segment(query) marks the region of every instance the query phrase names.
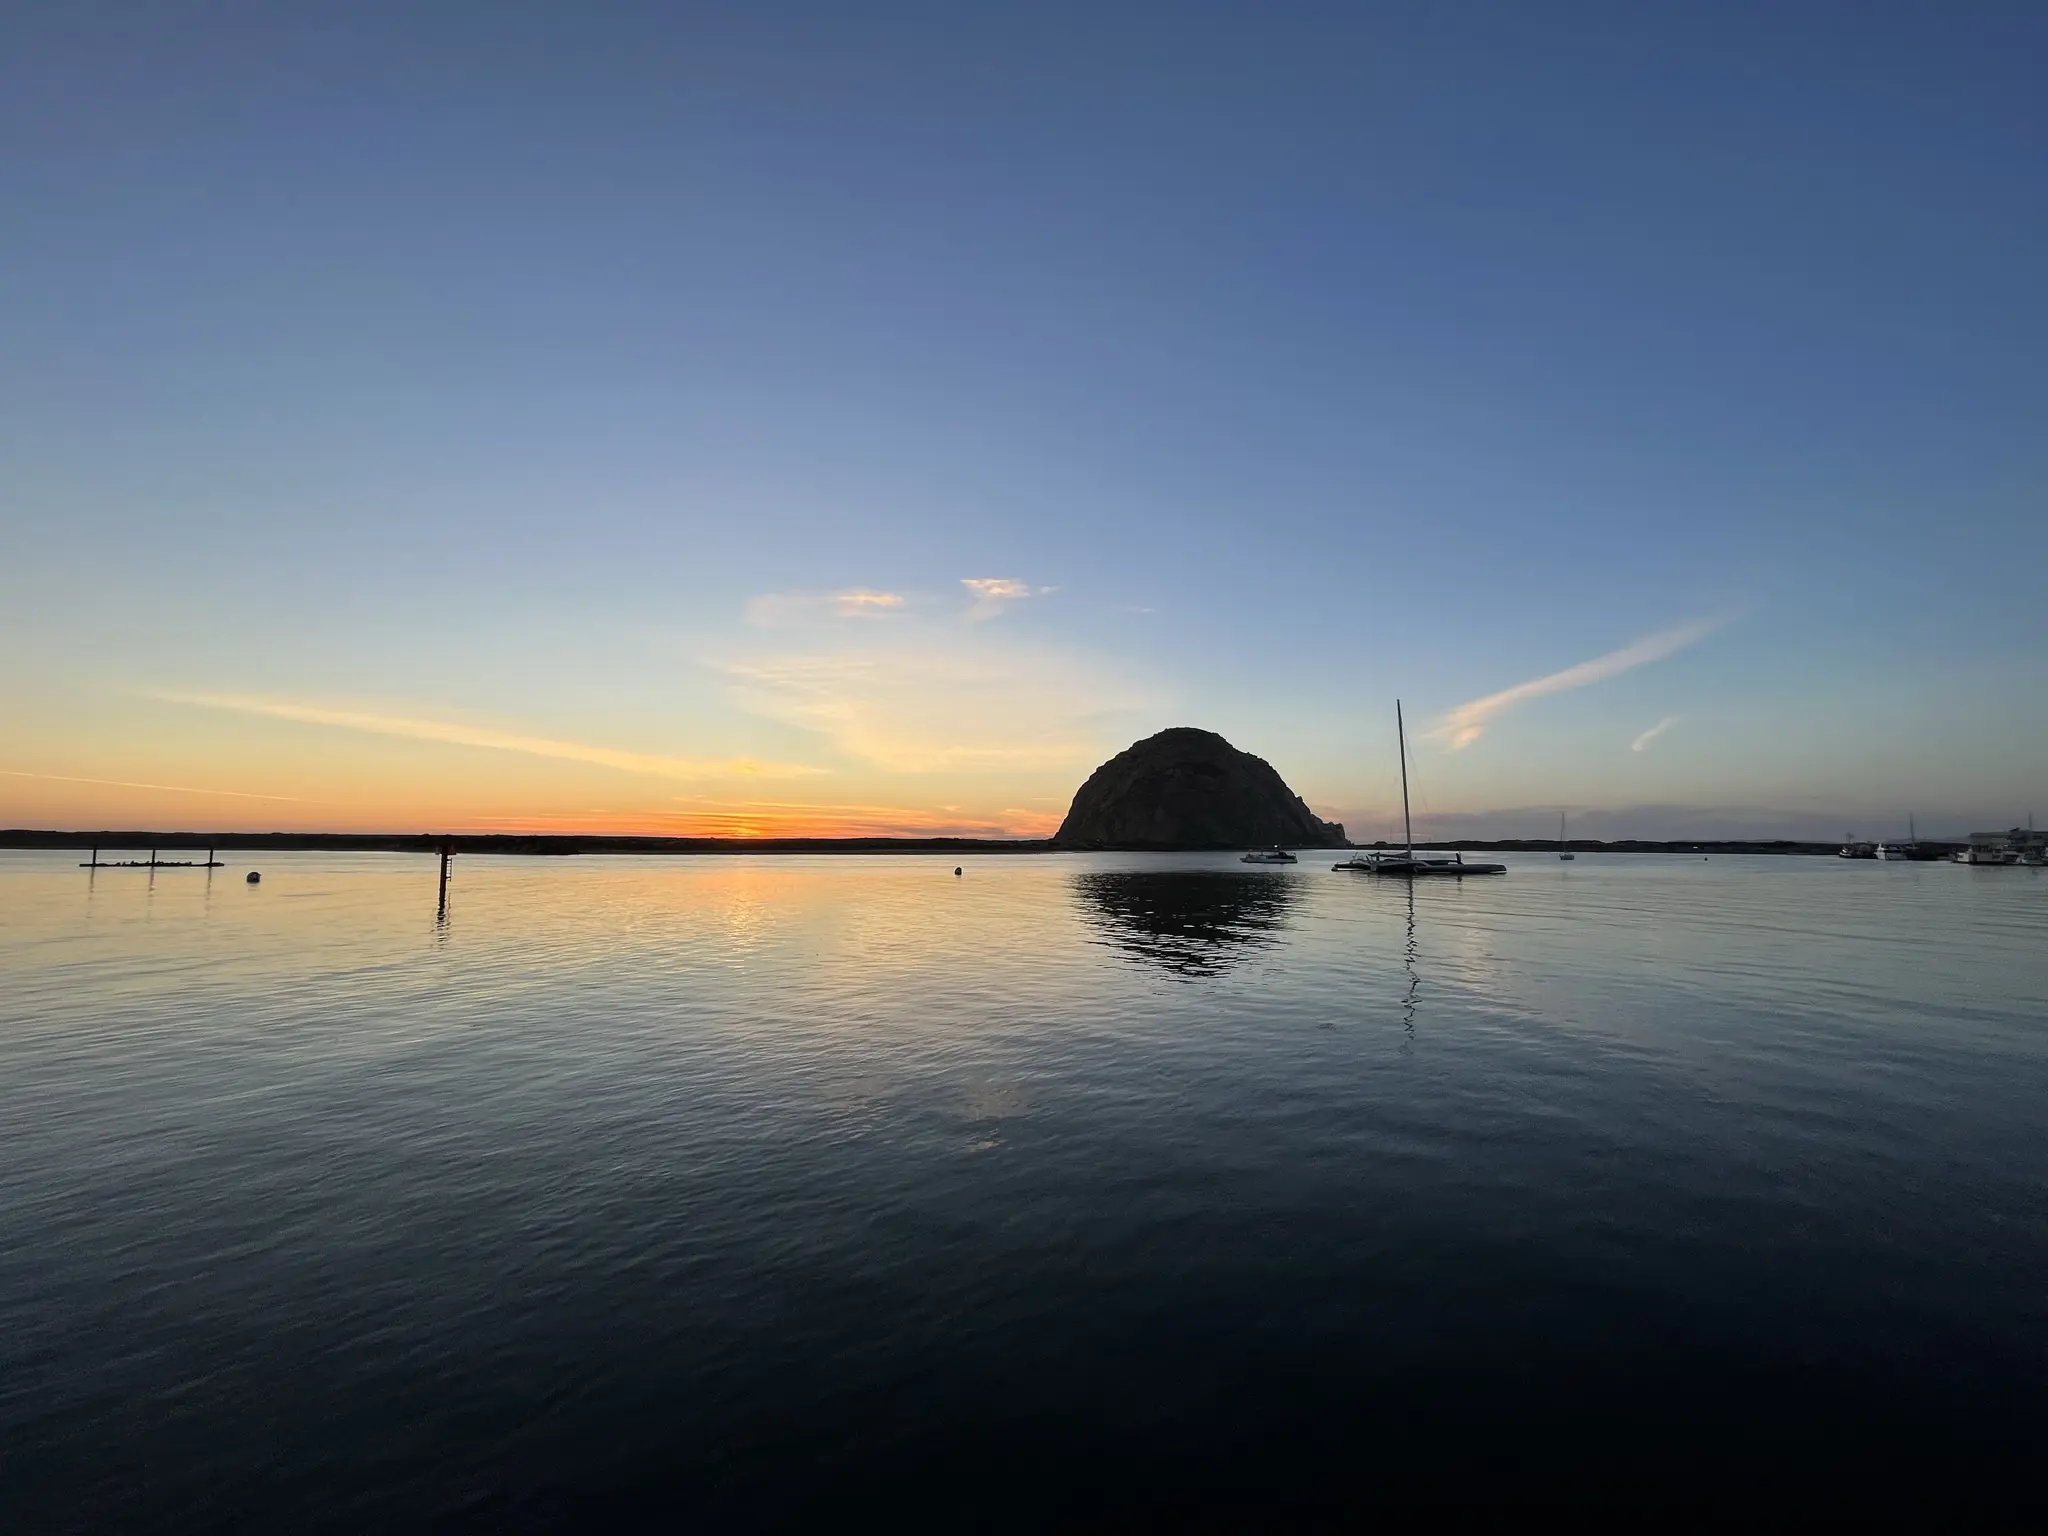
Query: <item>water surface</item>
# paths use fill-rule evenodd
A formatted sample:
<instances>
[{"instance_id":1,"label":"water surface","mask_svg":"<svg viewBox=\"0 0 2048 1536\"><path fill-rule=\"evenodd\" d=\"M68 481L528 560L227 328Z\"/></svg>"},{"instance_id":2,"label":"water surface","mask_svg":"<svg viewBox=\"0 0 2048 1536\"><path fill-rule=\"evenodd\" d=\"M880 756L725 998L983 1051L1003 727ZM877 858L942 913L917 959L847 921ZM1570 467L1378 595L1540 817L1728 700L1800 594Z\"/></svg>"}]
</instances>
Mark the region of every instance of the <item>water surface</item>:
<instances>
[{"instance_id":1,"label":"water surface","mask_svg":"<svg viewBox=\"0 0 2048 1536\"><path fill-rule=\"evenodd\" d=\"M2032 1497L2033 1434L2048 1403L2048 881L2041 872L1783 858L1515 858L1503 879L1407 885L1205 856L933 858L461 858L443 921L428 858L264 855L260 887L227 870L80 871L68 854L0 855L0 1498L33 1526L186 1528L223 1522L536 1524L627 1512L794 1520L912 1502L963 1519L1235 1510L1389 1497Z\"/></svg>"}]
</instances>

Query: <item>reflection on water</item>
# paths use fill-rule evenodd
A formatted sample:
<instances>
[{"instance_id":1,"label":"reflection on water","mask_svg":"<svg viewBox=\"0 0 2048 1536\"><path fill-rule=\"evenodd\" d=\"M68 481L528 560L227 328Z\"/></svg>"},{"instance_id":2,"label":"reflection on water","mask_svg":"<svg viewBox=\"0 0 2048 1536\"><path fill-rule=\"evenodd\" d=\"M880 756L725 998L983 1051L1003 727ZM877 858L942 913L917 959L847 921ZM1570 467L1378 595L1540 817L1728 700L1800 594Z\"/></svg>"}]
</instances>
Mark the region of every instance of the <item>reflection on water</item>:
<instances>
[{"instance_id":1,"label":"reflection on water","mask_svg":"<svg viewBox=\"0 0 2048 1536\"><path fill-rule=\"evenodd\" d=\"M265 854L261 885L225 871L78 870L72 855L0 850L0 1499L4 1530L343 1529L446 1522L495 1529L623 1524L657 1501L694 1526L813 1525L922 1499L1050 1526L1082 1507L1136 1525L1173 1500L1224 1522L1283 1524L1286 1499L1434 1497L1476 1484L1562 1501L1712 1488L1752 1502L1892 1487L2032 1498L2048 1396L2048 872L1813 859L1515 858L1508 879L1416 884L1238 865L1234 855L1061 855L943 862L926 856L463 859L440 925L435 861L416 855Z\"/></svg>"},{"instance_id":2,"label":"reflection on water","mask_svg":"<svg viewBox=\"0 0 2048 1536\"><path fill-rule=\"evenodd\" d=\"M1222 975L1255 950L1278 943L1287 928L1289 912L1300 896L1297 881L1286 875L1259 871L1085 871L1072 877L1075 896L1098 940L1133 959L1159 966L1187 979Z\"/></svg>"},{"instance_id":3,"label":"reflection on water","mask_svg":"<svg viewBox=\"0 0 2048 1536\"><path fill-rule=\"evenodd\" d=\"M1408 1042L1412 1044L1415 1032L1415 1016L1419 983L1414 880L1403 881L1406 887L1405 939L1403 949L1403 959L1406 976L1406 987L1403 997L1403 1021Z\"/></svg>"}]
</instances>

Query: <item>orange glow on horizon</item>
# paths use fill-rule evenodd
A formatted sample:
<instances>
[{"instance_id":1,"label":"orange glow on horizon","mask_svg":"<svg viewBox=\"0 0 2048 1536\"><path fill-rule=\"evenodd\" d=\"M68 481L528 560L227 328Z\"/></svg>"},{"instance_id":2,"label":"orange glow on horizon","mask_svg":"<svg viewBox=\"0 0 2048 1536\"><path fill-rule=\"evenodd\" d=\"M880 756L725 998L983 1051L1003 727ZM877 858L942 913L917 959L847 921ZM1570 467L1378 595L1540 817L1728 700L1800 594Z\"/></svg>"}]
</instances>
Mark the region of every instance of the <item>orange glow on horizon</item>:
<instances>
[{"instance_id":1,"label":"orange glow on horizon","mask_svg":"<svg viewBox=\"0 0 2048 1536\"><path fill-rule=\"evenodd\" d=\"M458 829L471 834L498 833L540 835L645 836L715 838L749 841L789 838L933 838L1039 839L1050 837L1061 822L1061 814L1008 811L995 816L945 814L904 807L834 806L776 806L757 808L707 808L700 811L658 814L608 813L483 817L463 821Z\"/></svg>"},{"instance_id":2,"label":"orange glow on horizon","mask_svg":"<svg viewBox=\"0 0 2048 1536\"><path fill-rule=\"evenodd\" d=\"M65 832L242 834L281 833L407 836L433 833L685 837L758 841L785 838L929 838L1040 839L1056 831L1065 809L1019 806L1013 788L992 805L964 805L950 784L943 804L831 803L682 796L619 804L550 786L513 786L284 779L297 795L262 793L259 788L201 788L198 773L158 777L13 771L0 778L0 827Z\"/></svg>"}]
</instances>

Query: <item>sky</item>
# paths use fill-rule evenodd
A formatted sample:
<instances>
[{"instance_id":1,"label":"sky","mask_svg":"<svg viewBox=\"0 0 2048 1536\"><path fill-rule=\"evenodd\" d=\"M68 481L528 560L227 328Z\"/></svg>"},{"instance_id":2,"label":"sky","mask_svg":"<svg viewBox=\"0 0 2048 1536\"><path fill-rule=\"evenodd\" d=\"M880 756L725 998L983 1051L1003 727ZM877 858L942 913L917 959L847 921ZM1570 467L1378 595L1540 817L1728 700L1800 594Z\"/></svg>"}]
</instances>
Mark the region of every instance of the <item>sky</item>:
<instances>
[{"instance_id":1,"label":"sky","mask_svg":"<svg viewBox=\"0 0 2048 1536\"><path fill-rule=\"evenodd\" d=\"M1453 835L1664 836L1953 834L2048 814L2048 8L2023 4L797 4L21 4L0 20L0 827L1043 836L1099 761L1168 725L1218 730L1363 839L1399 826L1394 700L1408 718L1418 830Z\"/></svg>"}]
</instances>

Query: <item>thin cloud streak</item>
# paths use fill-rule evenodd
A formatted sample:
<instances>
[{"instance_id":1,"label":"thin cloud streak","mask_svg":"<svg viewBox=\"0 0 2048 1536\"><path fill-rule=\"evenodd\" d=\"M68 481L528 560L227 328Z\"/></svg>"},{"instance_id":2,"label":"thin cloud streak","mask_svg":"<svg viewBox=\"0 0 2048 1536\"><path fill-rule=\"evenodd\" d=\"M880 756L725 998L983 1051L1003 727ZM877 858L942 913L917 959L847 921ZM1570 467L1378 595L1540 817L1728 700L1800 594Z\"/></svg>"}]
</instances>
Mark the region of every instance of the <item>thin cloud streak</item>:
<instances>
[{"instance_id":1,"label":"thin cloud streak","mask_svg":"<svg viewBox=\"0 0 2048 1536\"><path fill-rule=\"evenodd\" d=\"M901 608L905 600L900 594L864 589L852 589L834 594L831 601L835 612L843 616L856 617L874 616Z\"/></svg>"},{"instance_id":2,"label":"thin cloud streak","mask_svg":"<svg viewBox=\"0 0 2048 1536\"><path fill-rule=\"evenodd\" d=\"M1643 752L1662 735L1681 720L1683 716L1673 715L1666 717L1636 737L1631 744L1631 751L1638 753Z\"/></svg>"},{"instance_id":3,"label":"thin cloud streak","mask_svg":"<svg viewBox=\"0 0 2048 1536\"><path fill-rule=\"evenodd\" d=\"M846 653L759 655L716 661L742 710L826 737L840 753L891 772L919 774L996 771L1073 773L1101 761L1106 742L1121 732L1120 720L1142 709L1150 697L1099 660L1037 650L937 643Z\"/></svg>"},{"instance_id":4,"label":"thin cloud streak","mask_svg":"<svg viewBox=\"0 0 2048 1536\"><path fill-rule=\"evenodd\" d=\"M1638 639L1615 651L1461 705L1446 713L1428 734L1433 739L1444 742L1451 751L1460 751L1478 740L1495 717L1525 700L1582 688L1665 658L1705 637L1726 622L1719 616L1682 625Z\"/></svg>"},{"instance_id":5,"label":"thin cloud streak","mask_svg":"<svg viewBox=\"0 0 2048 1536\"><path fill-rule=\"evenodd\" d=\"M907 601L902 594L874 589L854 588L828 593L811 592L769 593L750 599L746 609L747 622L757 627L771 628L812 618L822 614L840 618L873 619L888 617L904 609Z\"/></svg>"},{"instance_id":6,"label":"thin cloud streak","mask_svg":"<svg viewBox=\"0 0 2048 1536\"><path fill-rule=\"evenodd\" d=\"M37 780L188 794L298 803L319 804L328 802L307 800L303 797L124 781L0 769L0 776Z\"/></svg>"},{"instance_id":7,"label":"thin cloud streak","mask_svg":"<svg viewBox=\"0 0 2048 1536\"><path fill-rule=\"evenodd\" d=\"M381 735L585 763L632 773L687 780L725 779L739 777L790 778L821 774L828 770L804 765L759 762L751 759L680 758L631 752L596 745L522 735L462 724L337 709L243 696L158 692L147 695L159 701Z\"/></svg>"},{"instance_id":8,"label":"thin cloud streak","mask_svg":"<svg viewBox=\"0 0 2048 1536\"><path fill-rule=\"evenodd\" d=\"M975 600L966 615L970 621L981 621L999 616L1012 603L1037 596L1047 595L1054 591L1053 587L1033 587L1024 582L1008 578L963 578L960 584L974 594Z\"/></svg>"}]
</instances>

